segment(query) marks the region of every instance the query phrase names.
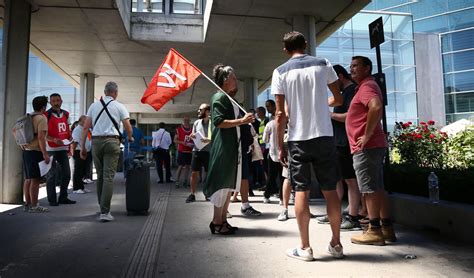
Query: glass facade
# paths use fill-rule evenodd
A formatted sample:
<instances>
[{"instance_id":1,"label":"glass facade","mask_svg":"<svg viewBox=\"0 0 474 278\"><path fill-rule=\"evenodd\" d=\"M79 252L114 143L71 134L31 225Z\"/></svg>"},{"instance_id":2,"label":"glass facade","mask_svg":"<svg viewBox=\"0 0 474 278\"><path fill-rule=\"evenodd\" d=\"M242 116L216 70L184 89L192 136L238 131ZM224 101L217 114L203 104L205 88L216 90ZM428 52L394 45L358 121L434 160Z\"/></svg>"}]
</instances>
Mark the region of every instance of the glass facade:
<instances>
[{"instance_id":1,"label":"glass facade","mask_svg":"<svg viewBox=\"0 0 474 278\"><path fill-rule=\"evenodd\" d=\"M382 69L386 76L388 106L386 106L388 131L392 130L396 121L417 121L417 104L414 49L413 32L412 21L411 16L399 14L381 14L360 12L347 22L329 38L319 45L316 51L317 55L328 59L333 65L340 64L349 71L349 67L352 57L357 55L366 56L372 60L374 67L373 73L376 73L377 63L375 49L370 49L370 43L368 29L368 24L380 17L383 17L385 41L381 46L381 51Z\"/></svg>"},{"instance_id":2,"label":"glass facade","mask_svg":"<svg viewBox=\"0 0 474 278\"><path fill-rule=\"evenodd\" d=\"M474 119L474 1L472 0L394 0L389 1L381 0L375 0L365 8L369 10L379 10L410 13L413 17L413 25L415 32L426 32L439 34L442 54L444 89L445 97L447 122L453 122L460 119Z\"/></svg>"},{"instance_id":3,"label":"glass facade","mask_svg":"<svg viewBox=\"0 0 474 278\"><path fill-rule=\"evenodd\" d=\"M28 77L27 111L31 111L33 98L37 96L48 96L54 93L60 94L63 100L62 109L67 110L70 114L71 123L79 118L80 114L79 107L79 89L71 85L70 82L65 79L53 70L45 63L40 59L30 52L29 62Z\"/></svg>"},{"instance_id":4,"label":"glass facade","mask_svg":"<svg viewBox=\"0 0 474 278\"><path fill-rule=\"evenodd\" d=\"M333 65L340 64L349 71L349 67L352 57L358 55L367 56L372 60L374 67L373 73L376 73L377 63L375 49L370 49L370 42L368 32L368 24L381 16L384 23L384 27L385 43L381 45L381 54L383 71L386 75L388 103L387 110L387 123L389 131L393 130L394 125L396 121L417 121L417 101L415 71L414 44L413 37L413 29L411 16L399 14L380 14L360 12L347 22L330 37L320 44L316 50L317 56L327 58ZM258 102L259 106L263 104L266 99L273 98L268 88L258 97Z\"/></svg>"},{"instance_id":5,"label":"glass facade","mask_svg":"<svg viewBox=\"0 0 474 278\"><path fill-rule=\"evenodd\" d=\"M70 82L65 79L53 70L45 63L38 58L34 54L30 53L28 71L28 79L27 96L26 111L28 112L32 111L32 101L35 96L48 96L53 93L58 93L62 96L63 102L62 108L70 112L71 123L79 118L79 90L70 84ZM3 42L3 29L0 27L0 50L2 50ZM0 63L2 58L0 55Z\"/></svg>"}]
</instances>

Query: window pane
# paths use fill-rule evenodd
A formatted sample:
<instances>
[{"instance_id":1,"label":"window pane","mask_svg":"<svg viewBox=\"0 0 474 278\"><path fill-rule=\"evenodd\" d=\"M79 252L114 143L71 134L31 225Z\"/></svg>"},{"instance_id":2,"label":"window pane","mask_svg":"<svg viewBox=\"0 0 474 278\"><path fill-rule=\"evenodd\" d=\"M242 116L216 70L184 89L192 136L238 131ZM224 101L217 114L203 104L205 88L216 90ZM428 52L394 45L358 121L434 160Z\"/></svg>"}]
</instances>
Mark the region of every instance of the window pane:
<instances>
[{"instance_id":1,"label":"window pane","mask_svg":"<svg viewBox=\"0 0 474 278\"><path fill-rule=\"evenodd\" d=\"M474 92L469 92L471 93L464 93L455 95L456 101L456 113L470 112L474 112Z\"/></svg>"},{"instance_id":2,"label":"window pane","mask_svg":"<svg viewBox=\"0 0 474 278\"><path fill-rule=\"evenodd\" d=\"M201 12L201 0L172 0L172 11L173 13L192 14L200 14Z\"/></svg>"},{"instance_id":3,"label":"window pane","mask_svg":"<svg viewBox=\"0 0 474 278\"><path fill-rule=\"evenodd\" d=\"M132 12L148 12L159 13L163 13L163 0L132 0Z\"/></svg>"},{"instance_id":4,"label":"window pane","mask_svg":"<svg viewBox=\"0 0 474 278\"><path fill-rule=\"evenodd\" d=\"M445 96L445 105L446 113L453 113L455 112L454 105L454 95L452 94L448 94L446 95Z\"/></svg>"},{"instance_id":5,"label":"window pane","mask_svg":"<svg viewBox=\"0 0 474 278\"><path fill-rule=\"evenodd\" d=\"M463 91L470 91L474 90L474 71L470 72L465 72L459 73L445 74L445 87L451 87L451 90L456 92Z\"/></svg>"},{"instance_id":6,"label":"window pane","mask_svg":"<svg viewBox=\"0 0 474 278\"><path fill-rule=\"evenodd\" d=\"M459 71L474 69L474 50L470 50L472 51L469 51L443 55L443 62L444 72Z\"/></svg>"},{"instance_id":7,"label":"window pane","mask_svg":"<svg viewBox=\"0 0 474 278\"><path fill-rule=\"evenodd\" d=\"M398 67L395 67L395 87L396 91L404 91L402 92L412 91L412 92L416 91L416 80L415 67L396 66Z\"/></svg>"},{"instance_id":8,"label":"window pane","mask_svg":"<svg viewBox=\"0 0 474 278\"><path fill-rule=\"evenodd\" d=\"M471 27L474 25L474 17L473 15L474 13L472 9L468 9L470 10L466 10L459 12L454 13L448 15L449 25L450 30L454 30L466 28Z\"/></svg>"},{"instance_id":9,"label":"window pane","mask_svg":"<svg viewBox=\"0 0 474 278\"><path fill-rule=\"evenodd\" d=\"M407 16L402 16L392 15L392 26L393 38L396 39L412 39L413 37L413 30L411 17Z\"/></svg>"},{"instance_id":10,"label":"window pane","mask_svg":"<svg viewBox=\"0 0 474 278\"><path fill-rule=\"evenodd\" d=\"M448 31L448 20L447 16L437 16L439 17L435 17L418 21L414 22L414 26L415 32L444 32Z\"/></svg>"},{"instance_id":11,"label":"window pane","mask_svg":"<svg viewBox=\"0 0 474 278\"><path fill-rule=\"evenodd\" d=\"M401 120L417 118L417 100L416 93L403 93L397 92L396 94L395 92L396 99L396 103L397 119Z\"/></svg>"},{"instance_id":12,"label":"window pane","mask_svg":"<svg viewBox=\"0 0 474 278\"><path fill-rule=\"evenodd\" d=\"M454 51L459 50L465 49L474 48L474 29L472 29L468 30L442 35L441 39L442 41L442 52ZM474 26L474 23L471 25Z\"/></svg>"}]
</instances>

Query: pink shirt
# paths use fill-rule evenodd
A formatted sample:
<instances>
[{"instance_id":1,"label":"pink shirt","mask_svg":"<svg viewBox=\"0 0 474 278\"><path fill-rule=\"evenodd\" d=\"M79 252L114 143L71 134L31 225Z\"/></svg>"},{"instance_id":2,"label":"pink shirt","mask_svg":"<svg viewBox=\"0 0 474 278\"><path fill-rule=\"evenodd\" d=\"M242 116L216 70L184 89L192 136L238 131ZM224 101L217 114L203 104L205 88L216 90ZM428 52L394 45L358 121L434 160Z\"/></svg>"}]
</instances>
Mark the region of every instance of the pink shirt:
<instances>
[{"instance_id":1,"label":"pink shirt","mask_svg":"<svg viewBox=\"0 0 474 278\"><path fill-rule=\"evenodd\" d=\"M365 134L366 124L367 126L368 104L372 99L378 97L383 104L383 100L380 88L373 77L368 77L361 81L361 82L356 89L355 94L348 111L346 119L346 129L352 154L362 150L356 146L357 139ZM379 120L374 130L374 132L367 143L364 148L366 149L387 147L387 142L380 120Z\"/></svg>"}]
</instances>

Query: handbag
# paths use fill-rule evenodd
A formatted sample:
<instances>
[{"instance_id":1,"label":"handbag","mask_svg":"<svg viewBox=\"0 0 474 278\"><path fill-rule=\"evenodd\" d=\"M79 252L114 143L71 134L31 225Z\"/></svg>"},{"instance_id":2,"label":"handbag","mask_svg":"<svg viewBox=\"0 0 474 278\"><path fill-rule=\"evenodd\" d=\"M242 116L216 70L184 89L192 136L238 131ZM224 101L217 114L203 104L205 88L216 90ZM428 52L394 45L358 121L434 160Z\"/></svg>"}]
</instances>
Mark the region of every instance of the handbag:
<instances>
[{"instance_id":1,"label":"handbag","mask_svg":"<svg viewBox=\"0 0 474 278\"><path fill-rule=\"evenodd\" d=\"M253 137L254 140L253 145L252 158L252 162L257 161L263 160L264 159L262 151L258 141L258 135Z\"/></svg>"}]
</instances>

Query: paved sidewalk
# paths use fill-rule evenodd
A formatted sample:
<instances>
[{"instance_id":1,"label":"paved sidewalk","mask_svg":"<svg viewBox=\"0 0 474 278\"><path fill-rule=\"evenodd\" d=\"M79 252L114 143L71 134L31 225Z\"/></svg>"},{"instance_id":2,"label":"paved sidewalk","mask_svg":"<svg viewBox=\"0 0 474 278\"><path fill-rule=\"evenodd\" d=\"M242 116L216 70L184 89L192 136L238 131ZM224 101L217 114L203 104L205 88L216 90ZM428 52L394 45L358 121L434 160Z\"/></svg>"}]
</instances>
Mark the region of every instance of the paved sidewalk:
<instances>
[{"instance_id":1,"label":"paved sidewalk","mask_svg":"<svg viewBox=\"0 0 474 278\"><path fill-rule=\"evenodd\" d=\"M48 214L27 214L20 208L0 213L0 277L189 277L314 277L318 276L359 277L375 276L380 277L471 277L474 270L474 246L452 241L429 233L396 226L399 242L382 247L354 245L350 243L350 236L356 232L342 232L342 238L346 259L334 260L325 252L330 236L330 226L318 224L313 218L310 225L311 242L316 260L312 262L304 262L286 257L285 250L298 244L297 226L292 207L290 207L290 220L282 223L276 220L281 208L276 197L271 204L262 204L262 196L251 197L252 205L264 214L259 217L243 217L240 213L240 204L231 204L230 211L234 216L229 222L240 229L236 235L229 236L211 235L208 226L212 216L212 205L204 200L202 193L198 193L196 203L185 204L185 200L189 193L187 188L176 189L173 184L153 184L150 216L126 216L122 173L116 175L116 184L112 207L116 221L108 223L99 223L96 219L97 204L95 192L82 195L71 194L71 199L77 200L78 204L53 207ZM325 210L324 201L318 201L311 204L311 212L320 216ZM408 254L414 254L418 259L408 260L403 257ZM156 180L156 173L152 170L152 181ZM94 189L93 183L87 188Z\"/></svg>"}]
</instances>

